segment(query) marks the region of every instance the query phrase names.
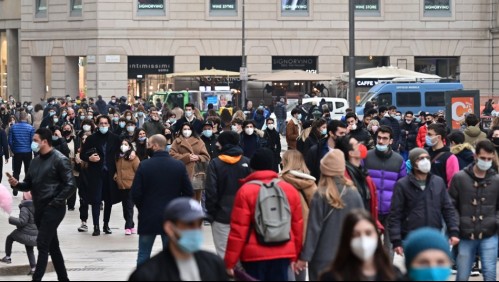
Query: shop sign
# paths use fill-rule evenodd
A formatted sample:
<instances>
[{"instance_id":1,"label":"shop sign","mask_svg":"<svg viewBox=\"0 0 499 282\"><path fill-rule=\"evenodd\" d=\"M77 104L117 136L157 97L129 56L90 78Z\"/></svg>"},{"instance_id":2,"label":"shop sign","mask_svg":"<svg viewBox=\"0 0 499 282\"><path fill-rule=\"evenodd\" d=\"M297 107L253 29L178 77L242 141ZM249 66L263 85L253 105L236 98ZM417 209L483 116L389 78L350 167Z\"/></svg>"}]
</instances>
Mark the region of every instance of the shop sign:
<instances>
[{"instance_id":1,"label":"shop sign","mask_svg":"<svg viewBox=\"0 0 499 282\"><path fill-rule=\"evenodd\" d=\"M355 0L355 10L360 11L378 11L379 9L379 0Z\"/></svg>"},{"instance_id":2,"label":"shop sign","mask_svg":"<svg viewBox=\"0 0 499 282\"><path fill-rule=\"evenodd\" d=\"M163 9L164 9L164 0L138 0L138 8L142 10Z\"/></svg>"},{"instance_id":3,"label":"shop sign","mask_svg":"<svg viewBox=\"0 0 499 282\"><path fill-rule=\"evenodd\" d=\"M174 56L128 56L128 78L135 78L139 75L156 74L166 74L173 73L174 63Z\"/></svg>"},{"instance_id":4,"label":"shop sign","mask_svg":"<svg viewBox=\"0 0 499 282\"><path fill-rule=\"evenodd\" d=\"M379 84L379 80L377 79L356 79L356 87L373 87L378 84Z\"/></svg>"},{"instance_id":5,"label":"shop sign","mask_svg":"<svg viewBox=\"0 0 499 282\"><path fill-rule=\"evenodd\" d=\"M284 11L308 11L309 7L309 1L307 0L281 0L281 10Z\"/></svg>"},{"instance_id":6,"label":"shop sign","mask_svg":"<svg viewBox=\"0 0 499 282\"><path fill-rule=\"evenodd\" d=\"M232 11L236 10L236 0L211 0L210 2L210 6L212 11Z\"/></svg>"},{"instance_id":7,"label":"shop sign","mask_svg":"<svg viewBox=\"0 0 499 282\"><path fill-rule=\"evenodd\" d=\"M272 56L272 70L300 70L309 71L317 74L318 57L310 56Z\"/></svg>"},{"instance_id":8,"label":"shop sign","mask_svg":"<svg viewBox=\"0 0 499 282\"><path fill-rule=\"evenodd\" d=\"M425 12L426 11L450 11L450 0L425 0L424 5Z\"/></svg>"}]
</instances>

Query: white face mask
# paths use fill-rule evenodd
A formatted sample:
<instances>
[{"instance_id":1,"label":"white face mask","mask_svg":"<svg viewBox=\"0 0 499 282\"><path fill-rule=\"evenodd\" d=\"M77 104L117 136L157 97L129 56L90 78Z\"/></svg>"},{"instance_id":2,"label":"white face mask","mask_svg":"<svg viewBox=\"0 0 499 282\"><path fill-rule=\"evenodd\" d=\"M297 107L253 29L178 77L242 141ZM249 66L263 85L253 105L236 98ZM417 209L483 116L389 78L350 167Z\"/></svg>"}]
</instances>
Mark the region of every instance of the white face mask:
<instances>
[{"instance_id":1,"label":"white face mask","mask_svg":"<svg viewBox=\"0 0 499 282\"><path fill-rule=\"evenodd\" d=\"M378 240L375 238L366 236L362 236L357 238L352 239L350 246L354 255L364 262L372 258L378 246Z\"/></svg>"},{"instance_id":2,"label":"white face mask","mask_svg":"<svg viewBox=\"0 0 499 282\"><path fill-rule=\"evenodd\" d=\"M193 112L191 111L186 111L185 114L187 118L190 118L193 114Z\"/></svg>"},{"instance_id":3,"label":"white face mask","mask_svg":"<svg viewBox=\"0 0 499 282\"><path fill-rule=\"evenodd\" d=\"M273 124L270 124L266 127L270 130L274 130L274 128L275 128Z\"/></svg>"},{"instance_id":4,"label":"white face mask","mask_svg":"<svg viewBox=\"0 0 499 282\"><path fill-rule=\"evenodd\" d=\"M254 132L254 128L247 128L246 127L245 132L247 135L252 135Z\"/></svg>"},{"instance_id":5,"label":"white face mask","mask_svg":"<svg viewBox=\"0 0 499 282\"><path fill-rule=\"evenodd\" d=\"M237 131L237 126L236 125L232 125L231 128L231 129L233 132L237 132L238 130Z\"/></svg>"},{"instance_id":6,"label":"white face mask","mask_svg":"<svg viewBox=\"0 0 499 282\"><path fill-rule=\"evenodd\" d=\"M187 138L191 137L192 133L192 131L190 130L183 130L182 133L185 138Z\"/></svg>"},{"instance_id":7,"label":"white face mask","mask_svg":"<svg viewBox=\"0 0 499 282\"><path fill-rule=\"evenodd\" d=\"M122 145L120 148L123 153L125 153L129 150L129 146L125 145Z\"/></svg>"},{"instance_id":8,"label":"white face mask","mask_svg":"<svg viewBox=\"0 0 499 282\"><path fill-rule=\"evenodd\" d=\"M89 130L90 132L91 126L90 125L83 125L83 130L88 132Z\"/></svg>"},{"instance_id":9,"label":"white face mask","mask_svg":"<svg viewBox=\"0 0 499 282\"><path fill-rule=\"evenodd\" d=\"M477 162L477 167L482 171L488 171L492 166L492 161L486 162L488 161L484 161L480 159L478 159Z\"/></svg>"},{"instance_id":10,"label":"white face mask","mask_svg":"<svg viewBox=\"0 0 499 282\"><path fill-rule=\"evenodd\" d=\"M357 125L355 124L354 123L351 127L351 128L353 131L357 130Z\"/></svg>"},{"instance_id":11,"label":"white face mask","mask_svg":"<svg viewBox=\"0 0 499 282\"><path fill-rule=\"evenodd\" d=\"M418 168L421 172L426 174L430 172L431 170L431 164L430 160L426 159L422 159L424 160L419 161L418 166Z\"/></svg>"}]
</instances>

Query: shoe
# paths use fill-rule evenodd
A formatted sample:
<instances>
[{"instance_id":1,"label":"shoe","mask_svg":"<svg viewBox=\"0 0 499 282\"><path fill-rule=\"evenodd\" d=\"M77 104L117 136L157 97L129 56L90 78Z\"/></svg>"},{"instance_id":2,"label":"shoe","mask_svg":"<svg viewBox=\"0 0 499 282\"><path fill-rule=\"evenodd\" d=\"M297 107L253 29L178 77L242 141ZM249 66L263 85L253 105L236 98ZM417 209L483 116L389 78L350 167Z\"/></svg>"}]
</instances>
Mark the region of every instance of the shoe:
<instances>
[{"instance_id":1,"label":"shoe","mask_svg":"<svg viewBox=\"0 0 499 282\"><path fill-rule=\"evenodd\" d=\"M0 261L0 262L8 264L11 264L11 258L6 256L7 257L2 258Z\"/></svg>"},{"instance_id":2,"label":"shoe","mask_svg":"<svg viewBox=\"0 0 499 282\"><path fill-rule=\"evenodd\" d=\"M137 234L137 229L136 228L132 228L130 229L132 234Z\"/></svg>"},{"instance_id":3,"label":"shoe","mask_svg":"<svg viewBox=\"0 0 499 282\"><path fill-rule=\"evenodd\" d=\"M478 265L476 263L472 266L474 267L472 268L470 276L472 277L476 277L479 276L481 271Z\"/></svg>"},{"instance_id":4,"label":"shoe","mask_svg":"<svg viewBox=\"0 0 499 282\"><path fill-rule=\"evenodd\" d=\"M103 232L108 235L111 234L112 234L112 232L108 225L107 224L103 226Z\"/></svg>"},{"instance_id":5,"label":"shoe","mask_svg":"<svg viewBox=\"0 0 499 282\"><path fill-rule=\"evenodd\" d=\"M88 232L88 228L86 224L87 223L82 223L80 227L78 229L79 232Z\"/></svg>"},{"instance_id":6,"label":"shoe","mask_svg":"<svg viewBox=\"0 0 499 282\"><path fill-rule=\"evenodd\" d=\"M125 235L132 235L132 233L131 229L125 229Z\"/></svg>"},{"instance_id":7,"label":"shoe","mask_svg":"<svg viewBox=\"0 0 499 282\"><path fill-rule=\"evenodd\" d=\"M451 269L451 271L452 275L456 275L457 273L457 265L453 265Z\"/></svg>"},{"instance_id":8,"label":"shoe","mask_svg":"<svg viewBox=\"0 0 499 282\"><path fill-rule=\"evenodd\" d=\"M29 273L26 275L30 276L34 276L33 275L35 271L35 268L34 268L32 269L31 269Z\"/></svg>"},{"instance_id":9,"label":"shoe","mask_svg":"<svg viewBox=\"0 0 499 282\"><path fill-rule=\"evenodd\" d=\"M93 236L100 236L100 229L98 225L94 225L94 231L92 235Z\"/></svg>"}]
</instances>

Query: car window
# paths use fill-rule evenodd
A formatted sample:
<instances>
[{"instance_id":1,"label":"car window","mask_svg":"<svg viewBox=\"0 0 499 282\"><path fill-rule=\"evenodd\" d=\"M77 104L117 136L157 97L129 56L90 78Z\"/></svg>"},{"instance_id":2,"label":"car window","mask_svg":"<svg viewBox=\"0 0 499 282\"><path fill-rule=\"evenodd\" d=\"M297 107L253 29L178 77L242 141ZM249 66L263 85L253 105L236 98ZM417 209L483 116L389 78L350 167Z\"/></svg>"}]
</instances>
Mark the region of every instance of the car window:
<instances>
[{"instance_id":1,"label":"car window","mask_svg":"<svg viewBox=\"0 0 499 282\"><path fill-rule=\"evenodd\" d=\"M395 104L399 107L420 107L421 105L421 93L419 92L397 92L396 97L397 104Z\"/></svg>"},{"instance_id":2,"label":"car window","mask_svg":"<svg viewBox=\"0 0 499 282\"><path fill-rule=\"evenodd\" d=\"M333 109L337 110L342 108L346 105L344 104L346 103L342 102L337 101L336 103L335 101L335 108Z\"/></svg>"},{"instance_id":3,"label":"car window","mask_svg":"<svg viewBox=\"0 0 499 282\"><path fill-rule=\"evenodd\" d=\"M445 105L445 93L443 92L426 92L425 95L425 104L426 106L437 107L444 107Z\"/></svg>"},{"instance_id":4,"label":"car window","mask_svg":"<svg viewBox=\"0 0 499 282\"><path fill-rule=\"evenodd\" d=\"M372 100L374 102L378 105L378 107L384 106L388 106L386 107L393 105L392 100L392 93L380 93L377 97Z\"/></svg>"}]
</instances>

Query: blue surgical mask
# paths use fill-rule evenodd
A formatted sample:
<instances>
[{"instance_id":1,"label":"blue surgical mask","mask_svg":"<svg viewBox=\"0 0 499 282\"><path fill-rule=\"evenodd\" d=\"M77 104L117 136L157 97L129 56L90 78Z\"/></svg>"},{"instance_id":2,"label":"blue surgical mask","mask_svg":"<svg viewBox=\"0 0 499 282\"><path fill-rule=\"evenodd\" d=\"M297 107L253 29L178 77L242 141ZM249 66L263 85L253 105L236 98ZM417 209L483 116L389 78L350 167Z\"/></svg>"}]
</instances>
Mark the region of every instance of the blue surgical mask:
<instances>
[{"instance_id":1,"label":"blue surgical mask","mask_svg":"<svg viewBox=\"0 0 499 282\"><path fill-rule=\"evenodd\" d=\"M84 114L83 116L82 114L80 117L80 120L84 120L85 118Z\"/></svg>"},{"instance_id":2,"label":"blue surgical mask","mask_svg":"<svg viewBox=\"0 0 499 282\"><path fill-rule=\"evenodd\" d=\"M413 268L409 270L408 275L409 273L409 278L413 281L447 281L451 275L451 271L450 267L423 267L421 268Z\"/></svg>"},{"instance_id":3,"label":"blue surgical mask","mask_svg":"<svg viewBox=\"0 0 499 282\"><path fill-rule=\"evenodd\" d=\"M415 122L417 123L421 123L421 119L420 118L416 118Z\"/></svg>"},{"instance_id":4,"label":"blue surgical mask","mask_svg":"<svg viewBox=\"0 0 499 282\"><path fill-rule=\"evenodd\" d=\"M188 230L180 232L180 238L177 242L178 247L183 251L190 254L194 253L200 250L202 246L203 242L203 235L202 230L198 229L194 229L196 230Z\"/></svg>"},{"instance_id":5,"label":"blue surgical mask","mask_svg":"<svg viewBox=\"0 0 499 282\"><path fill-rule=\"evenodd\" d=\"M119 120L119 117L113 117L113 121L116 122L120 121Z\"/></svg>"},{"instance_id":6,"label":"blue surgical mask","mask_svg":"<svg viewBox=\"0 0 499 282\"><path fill-rule=\"evenodd\" d=\"M109 128L107 127L99 127L99 129L100 133L105 134L108 132Z\"/></svg>"},{"instance_id":7,"label":"blue surgical mask","mask_svg":"<svg viewBox=\"0 0 499 282\"><path fill-rule=\"evenodd\" d=\"M40 149L40 145L37 143L33 141L31 144L31 149L34 153L38 153Z\"/></svg>"},{"instance_id":8,"label":"blue surgical mask","mask_svg":"<svg viewBox=\"0 0 499 282\"><path fill-rule=\"evenodd\" d=\"M302 118L302 114L299 114L297 118L299 120L303 119Z\"/></svg>"},{"instance_id":9,"label":"blue surgical mask","mask_svg":"<svg viewBox=\"0 0 499 282\"><path fill-rule=\"evenodd\" d=\"M478 168L482 171L488 171L492 166L492 161L484 161L478 158L476 163Z\"/></svg>"},{"instance_id":10,"label":"blue surgical mask","mask_svg":"<svg viewBox=\"0 0 499 282\"><path fill-rule=\"evenodd\" d=\"M49 113L50 116L54 116L55 114L55 112L51 111Z\"/></svg>"},{"instance_id":11,"label":"blue surgical mask","mask_svg":"<svg viewBox=\"0 0 499 282\"><path fill-rule=\"evenodd\" d=\"M129 126L128 125L127 130L129 133L133 133L135 131L135 127L133 126Z\"/></svg>"},{"instance_id":12,"label":"blue surgical mask","mask_svg":"<svg viewBox=\"0 0 499 282\"><path fill-rule=\"evenodd\" d=\"M63 111L62 116L64 119L67 115L67 113L65 112L64 113Z\"/></svg>"},{"instance_id":13,"label":"blue surgical mask","mask_svg":"<svg viewBox=\"0 0 499 282\"><path fill-rule=\"evenodd\" d=\"M377 150L381 152L386 152L388 149L388 145L383 145L377 144L376 147Z\"/></svg>"},{"instance_id":14,"label":"blue surgical mask","mask_svg":"<svg viewBox=\"0 0 499 282\"><path fill-rule=\"evenodd\" d=\"M139 117L143 117L144 113L140 112L138 114Z\"/></svg>"},{"instance_id":15,"label":"blue surgical mask","mask_svg":"<svg viewBox=\"0 0 499 282\"><path fill-rule=\"evenodd\" d=\"M56 136L52 136L52 141L57 141L59 138Z\"/></svg>"},{"instance_id":16,"label":"blue surgical mask","mask_svg":"<svg viewBox=\"0 0 499 282\"><path fill-rule=\"evenodd\" d=\"M139 141L142 142L146 141L147 137L142 137L138 138Z\"/></svg>"},{"instance_id":17,"label":"blue surgical mask","mask_svg":"<svg viewBox=\"0 0 499 282\"><path fill-rule=\"evenodd\" d=\"M166 151L169 152L170 152L171 148L172 145L170 144L166 146Z\"/></svg>"},{"instance_id":18,"label":"blue surgical mask","mask_svg":"<svg viewBox=\"0 0 499 282\"><path fill-rule=\"evenodd\" d=\"M326 135L327 133L327 129L323 129L322 131L321 129L321 135Z\"/></svg>"},{"instance_id":19,"label":"blue surgical mask","mask_svg":"<svg viewBox=\"0 0 499 282\"><path fill-rule=\"evenodd\" d=\"M202 133L205 137L210 138L212 137L213 133L213 131L211 130L204 130Z\"/></svg>"},{"instance_id":20,"label":"blue surgical mask","mask_svg":"<svg viewBox=\"0 0 499 282\"><path fill-rule=\"evenodd\" d=\"M126 122L120 122L119 125L120 128L125 128L126 124Z\"/></svg>"},{"instance_id":21,"label":"blue surgical mask","mask_svg":"<svg viewBox=\"0 0 499 282\"><path fill-rule=\"evenodd\" d=\"M426 145L430 147L432 147L436 145L437 143L438 142L433 142L432 139L432 137L428 136L426 136Z\"/></svg>"}]
</instances>

